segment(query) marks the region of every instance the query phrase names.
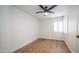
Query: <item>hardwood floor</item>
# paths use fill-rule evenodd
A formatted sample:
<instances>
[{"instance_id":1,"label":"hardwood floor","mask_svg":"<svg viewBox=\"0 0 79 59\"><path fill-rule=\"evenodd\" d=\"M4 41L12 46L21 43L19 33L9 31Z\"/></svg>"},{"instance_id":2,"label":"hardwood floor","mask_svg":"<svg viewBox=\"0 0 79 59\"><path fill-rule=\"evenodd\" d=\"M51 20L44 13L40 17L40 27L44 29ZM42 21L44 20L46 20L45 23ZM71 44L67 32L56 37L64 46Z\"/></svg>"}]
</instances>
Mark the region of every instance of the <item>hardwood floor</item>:
<instances>
[{"instance_id":1,"label":"hardwood floor","mask_svg":"<svg viewBox=\"0 0 79 59\"><path fill-rule=\"evenodd\" d=\"M45 39L39 38L41 39L38 39L27 45L21 48L14 52L15 53L70 53L70 51L63 40L55 40Z\"/></svg>"}]
</instances>

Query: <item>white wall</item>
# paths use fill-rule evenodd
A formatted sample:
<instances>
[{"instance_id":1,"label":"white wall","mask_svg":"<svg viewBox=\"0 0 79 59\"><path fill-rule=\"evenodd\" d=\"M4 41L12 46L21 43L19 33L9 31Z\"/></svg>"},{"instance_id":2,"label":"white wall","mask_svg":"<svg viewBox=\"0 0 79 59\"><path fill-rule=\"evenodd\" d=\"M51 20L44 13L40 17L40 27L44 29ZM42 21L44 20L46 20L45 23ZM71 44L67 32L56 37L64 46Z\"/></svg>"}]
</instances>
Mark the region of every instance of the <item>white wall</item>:
<instances>
[{"instance_id":1,"label":"white wall","mask_svg":"<svg viewBox=\"0 0 79 59\"><path fill-rule=\"evenodd\" d=\"M63 23L64 17L62 16L58 17L57 17L46 19L41 19L40 22L40 38L52 39L63 40L63 31L62 33L56 32L54 32L54 22L57 21L62 21Z\"/></svg>"},{"instance_id":2,"label":"white wall","mask_svg":"<svg viewBox=\"0 0 79 59\"><path fill-rule=\"evenodd\" d=\"M72 52L77 52L77 37L76 39L77 31L77 19L78 13L77 15L78 12L77 7L79 6L69 6L68 10L67 8L68 11L66 15L63 17L65 17L64 20L64 25L65 29L64 27L64 33L65 41L68 46Z\"/></svg>"},{"instance_id":3,"label":"white wall","mask_svg":"<svg viewBox=\"0 0 79 59\"><path fill-rule=\"evenodd\" d=\"M10 8L11 7L7 6L2 7L4 6L0 6L0 52L8 52L8 49L10 49L9 45L10 47L10 30L11 32L10 27Z\"/></svg>"},{"instance_id":4,"label":"white wall","mask_svg":"<svg viewBox=\"0 0 79 59\"><path fill-rule=\"evenodd\" d=\"M0 6L0 29L1 27L0 32L0 37L1 35L0 40L0 52L12 52L19 48L20 48L29 43L38 38L39 32L39 20L35 18L34 17L29 15L23 11L13 6Z\"/></svg>"}]
</instances>

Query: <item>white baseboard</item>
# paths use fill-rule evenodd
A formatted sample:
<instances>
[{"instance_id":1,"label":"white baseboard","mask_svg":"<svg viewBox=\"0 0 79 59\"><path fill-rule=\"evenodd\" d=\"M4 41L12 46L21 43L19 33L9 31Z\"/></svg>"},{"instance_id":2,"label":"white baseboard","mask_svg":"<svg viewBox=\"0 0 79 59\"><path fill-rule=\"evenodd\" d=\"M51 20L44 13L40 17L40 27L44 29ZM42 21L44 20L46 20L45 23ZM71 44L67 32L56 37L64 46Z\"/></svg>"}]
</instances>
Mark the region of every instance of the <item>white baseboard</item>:
<instances>
[{"instance_id":1,"label":"white baseboard","mask_svg":"<svg viewBox=\"0 0 79 59\"><path fill-rule=\"evenodd\" d=\"M70 49L71 53L75 53L72 49L69 44L65 39L64 41L65 43L69 49Z\"/></svg>"},{"instance_id":2,"label":"white baseboard","mask_svg":"<svg viewBox=\"0 0 79 59\"><path fill-rule=\"evenodd\" d=\"M12 53L17 50L25 46L26 45L27 45L35 40L39 38L40 37L36 37L36 38L32 40L21 45L11 50L11 54Z\"/></svg>"},{"instance_id":3,"label":"white baseboard","mask_svg":"<svg viewBox=\"0 0 79 59\"><path fill-rule=\"evenodd\" d=\"M41 38L48 39L57 40L63 40L63 38L59 38L57 39L57 38L45 37L39 37Z\"/></svg>"}]
</instances>

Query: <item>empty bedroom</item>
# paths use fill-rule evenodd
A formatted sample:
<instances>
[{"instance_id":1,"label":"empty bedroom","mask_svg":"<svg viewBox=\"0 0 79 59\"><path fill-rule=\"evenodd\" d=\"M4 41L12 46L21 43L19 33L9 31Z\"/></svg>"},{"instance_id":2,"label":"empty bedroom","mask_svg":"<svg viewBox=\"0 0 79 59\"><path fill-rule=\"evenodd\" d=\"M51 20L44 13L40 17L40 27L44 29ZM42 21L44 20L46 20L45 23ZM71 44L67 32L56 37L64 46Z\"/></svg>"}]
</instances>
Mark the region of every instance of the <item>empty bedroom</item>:
<instances>
[{"instance_id":1,"label":"empty bedroom","mask_svg":"<svg viewBox=\"0 0 79 59\"><path fill-rule=\"evenodd\" d=\"M78 53L79 51L79 5L0 5L0 53Z\"/></svg>"}]
</instances>

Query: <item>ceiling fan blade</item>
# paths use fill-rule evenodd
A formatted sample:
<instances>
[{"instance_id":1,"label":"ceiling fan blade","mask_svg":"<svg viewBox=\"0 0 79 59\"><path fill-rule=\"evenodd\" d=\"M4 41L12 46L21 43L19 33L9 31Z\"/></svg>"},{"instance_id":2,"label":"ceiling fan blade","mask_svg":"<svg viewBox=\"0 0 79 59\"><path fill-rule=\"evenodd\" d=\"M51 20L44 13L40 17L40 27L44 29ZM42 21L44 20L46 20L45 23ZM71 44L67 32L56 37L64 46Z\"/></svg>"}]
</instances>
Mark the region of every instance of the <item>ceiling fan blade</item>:
<instances>
[{"instance_id":1,"label":"ceiling fan blade","mask_svg":"<svg viewBox=\"0 0 79 59\"><path fill-rule=\"evenodd\" d=\"M39 11L41 12L35 12L38 13L44 13L44 11Z\"/></svg>"},{"instance_id":2,"label":"ceiling fan blade","mask_svg":"<svg viewBox=\"0 0 79 59\"><path fill-rule=\"evenodd\" d=\"M53 13L54 15L54 12L50 11L47 12L49 13Z\"/></svg>"},{"instance_id":3,"label":"ceiling fan blade","mask_svg":"<svg viewBox=\"0 0 79 59\"><path fill-rule=\"evenodd\" d=\"M50 7L47 11L48 11L56 7L57 6L59 5L54 5Z\"/></svg>"},{"instance_id":4,"label":"ceiling fan blade","mask_svg":"<svg viewBox=\"0 0 79 59\"><path fill-rule=\"evenodd\" d=\"M46 11L44 7L42 5L38 5L45 11Z\"/></svg>"}]
</instances>

